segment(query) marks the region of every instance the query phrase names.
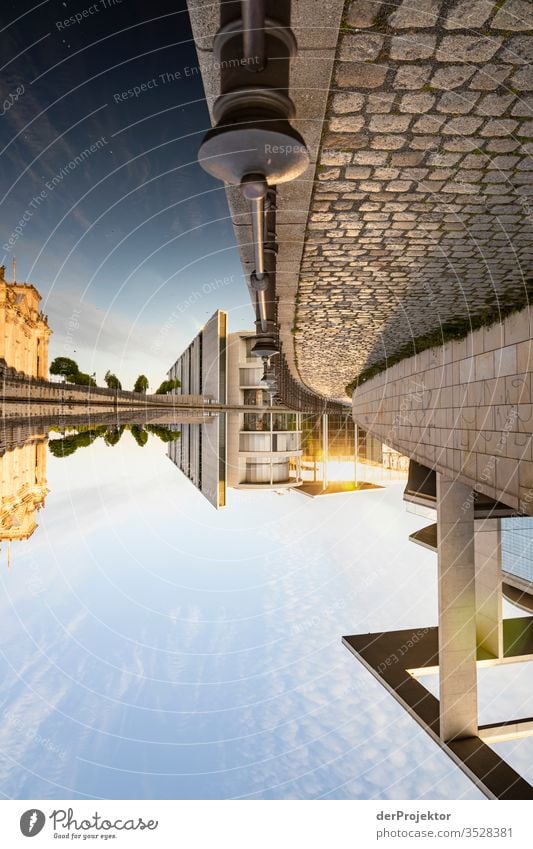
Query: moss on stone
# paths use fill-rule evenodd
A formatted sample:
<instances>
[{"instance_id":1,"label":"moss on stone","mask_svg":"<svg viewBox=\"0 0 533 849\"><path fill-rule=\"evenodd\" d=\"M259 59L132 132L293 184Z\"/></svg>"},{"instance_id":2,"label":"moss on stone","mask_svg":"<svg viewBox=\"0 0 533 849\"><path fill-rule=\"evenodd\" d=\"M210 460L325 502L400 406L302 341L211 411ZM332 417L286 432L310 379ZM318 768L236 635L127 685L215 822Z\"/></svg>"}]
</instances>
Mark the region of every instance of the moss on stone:
<instances>
[{"instance_id":1,"label":"moss on stone","mask_svg":"<svg viewBox=\"0 0 533 849\"><path fill-rule=\"evenodd\" d=\"M518 312L530 305L533 301L533 279L525 281L524 292L504 295L500 304L493 302L475 314L467 317L461 316L450 319L429 333L414 338L400 347L396 352L364 369L344 388L349 398L356 388L401 361L430 348L439 347L449 341L463 339L472 332L482 327L489 327L501 321L513 313Z\"/></svg>"}]
</instances>

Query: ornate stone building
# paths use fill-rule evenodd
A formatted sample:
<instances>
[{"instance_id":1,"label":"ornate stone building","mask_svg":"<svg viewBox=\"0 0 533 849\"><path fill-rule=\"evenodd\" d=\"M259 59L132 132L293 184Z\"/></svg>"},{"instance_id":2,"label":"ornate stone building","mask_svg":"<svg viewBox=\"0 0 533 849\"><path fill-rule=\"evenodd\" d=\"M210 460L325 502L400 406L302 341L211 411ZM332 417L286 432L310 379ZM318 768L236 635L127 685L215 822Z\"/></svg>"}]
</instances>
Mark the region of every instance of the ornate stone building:
<instances>
[{"instance_id":1,"label":"ornate stone building","mask_svg":"<svg viewBox=\"0 0 533 849\"><path fill-rule=\"evenodd\" d=\"M14 435L15 444L3 445L4 439L0 440L0 542L29 539L37 527L36 513L44 505L47 492L46 481L46 455L47 433L31 431L28 435L23 432L19 434L19 439Z\"/></svg>"},{"instance_id":2,"label":"ornate stone building","mask_svg":"<svg viewBox=\"0 0 533 849\"><path fill-rule=\"evenodd\" d=\"M51 332L48 326L47 319L39 309L41 297L34 285L26 283L9 282L5 280L5 266L0 266L0 371L7 369L28 377L48 379L48 339Z\"/></svg>"}]
</instances>

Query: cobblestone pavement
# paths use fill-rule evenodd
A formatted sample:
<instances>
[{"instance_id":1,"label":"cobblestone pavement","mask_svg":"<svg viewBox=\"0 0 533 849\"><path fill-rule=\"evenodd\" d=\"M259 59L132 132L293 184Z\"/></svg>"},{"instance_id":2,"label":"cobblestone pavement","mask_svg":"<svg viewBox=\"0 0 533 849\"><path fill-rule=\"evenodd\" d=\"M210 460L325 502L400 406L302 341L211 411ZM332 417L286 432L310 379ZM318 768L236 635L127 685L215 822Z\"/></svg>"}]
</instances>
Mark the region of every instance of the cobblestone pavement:
<instances>
[{"instance_id":1,"label":"cobblestone pavement","mask_svg":"<svg viewBox=\"0 0 533 849\"><path fill-rule=\"evenodd\" d=\"M533 221L533 5L532 0L399 0L385 3L369 0L354 0L345 6L309 216L300 274L294 334L299 373L306 384L320 392L342 398L345 386L363 369L394 353L413 337L426 334L444 321L469 315L524 292L524 280L531 272Z\"/></svg>"}]
</instances>

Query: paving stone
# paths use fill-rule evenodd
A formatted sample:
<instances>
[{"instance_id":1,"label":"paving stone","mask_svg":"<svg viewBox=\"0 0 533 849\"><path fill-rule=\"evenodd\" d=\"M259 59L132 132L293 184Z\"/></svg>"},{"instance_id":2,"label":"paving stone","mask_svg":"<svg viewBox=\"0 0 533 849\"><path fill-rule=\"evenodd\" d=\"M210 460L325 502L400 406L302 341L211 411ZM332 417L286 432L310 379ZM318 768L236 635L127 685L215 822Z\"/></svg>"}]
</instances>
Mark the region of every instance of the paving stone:
<instances>
[{"instance_id":1,"label":"paving stone","mask_svg":"<svg viewBox=\"0 0 533 849\"><path fill-rule=\"evenodd\" d=\"M438 149L440 145L440 139L437 135L429 136L421 135L423 136L414 136L410 142L410 147L416 150L431 150Z\"/></svg>"},{"instance_id":2,"label":"paving stone","mask_svg":"<svg viewBox=\"0 0 533 849\"><path fill-rule=\"evenodd\" d=\"M365 150L365 151L354 154L353 161L355 164L366 165L383 165L387 162L388 156L386 153L377 152L375 151Z\"/></svg>"},{"instance_id":3,"label":"paving stone","mask_svg":"<svg viewBox=\"0 0 533 849\"><path fill-rule=\"evenodd\" d=\"M462 65L456 65L452 66L438 68L431 79L431 87L439 89L450 90L461 86L472 77L475 72L475 68Z\"/></svg>"},{"instance_id":4,"label":"paving stone","mask_svg":"<svg viewBox=\"0 0 533 849\"><path fill-rule=\"evenodd\" d=\"M518 99L515 105L511 111L511 115L516 116L525 116L523 117L533 116L533 96L529 96L527 97L523 97Z\"/></svg>"},{"instance_id":5,"label":"paving stone","mask_svg":"<svg viewBox=\"0 0 533 849\"><path fill-rule=\"evenodd\" d=\"M424 59L432 56L435 48L436 40L436 36L432 34L422 33L411 35L393 36L391 43L390 54L391 59L396 60L411 60Z\"/></svg>"},{"instance_id":6,"label":"paving stone","mask_svg":"<svg viewBox=\"0 0 533 849\"><path fill-rule=\"evenodd\" d=\"M447 91L440 98L436 108L439 112L443 112L456 115L469 113L473 108L480 95L476 92L470 91Z\"/></svg>"},{"instance_id":7,"label":"paving stone","mask_svg":"<svg viewBox=\"0 0 533 849\"><path fill-rule=\"evenodd\" d=\"M391 153L390 161L392 166L417 166L424 158L424 154L420 152L411 151L407 152Z\"/></svg>"},{"instance_id":8,"label":"paving stone","mask_svg":"<svg viewBox=\"0 0 533 849\"><path fill-rule=\"evenodd\" d=\"M412 120L409 115L401 115L388 114L384 115L373 115L370 121L369 127L372 132L384 133L405 132Z\"/></svg>"},{"instance_id":9,"label":"paving stone","mask_svg":"<svg viewBox=\"0 0 533 849\"><path fill-rule=\"evenodd\" d=\"M439 14L440 0L402 0L401 4L397 10L389 16L388 21L389 26L399 29L404 28L413 28L432 27L436 22Z\"/></svg>"},{"instance_id":10,"label":"paving stone","mask_svg":"<svg viewBox=\"0 0 533 849\"><path fill-rule=\"evenodd\" d=\"M383 65L351 62L341 62L337 64L336 75L336 81L339 87L344 88L354 88L371 89L376 88L382 85L385 79L387 72L387 66Z\"/></svg>"},{"instance_id":11,"label":"paving stone","mask_svg":"<svg viewBox=\"0 0 533 849\"><path fill-rule=\"evenodd\" d=\"M347 167L345 171L346 178L349 180L367 179L370 177L372 169L369 167L357 166L352 167Z\"/></svg>"},{"instance_id":12,"label":"paving stone","mask_svg":"<svg viewBox=\"0 0 533 849\"><path fill-rule=\"evenodd\" d=\"M348 113L360 111L365 102L365 96L356 92L336 93L332 100L333 111L337 113Z\"/></svg>"},{"instance_id":13,"label":"paving stone","mask_svg":"<svg viewBox=\"0 0 533 849\"><path fill-rule=\"evenodd\" d=\"M437 133L445 120L442 115L427 114L423 116L413 125L412 130L415 133Z\"/></svg>"},{"instance_id":14,"label":"paving stone","mask_svg":"<svg viewBox=\"0 0 533 849\"><path fill-rule=\"evenodd\" d=\"M518 122L510 119L502 119L500 120L490 120L484 125L480 132L481 136L491 136L494 137L512 135L518 126Z\"/></svg>"},{"instance_id":15,"label":"paving stone","mask_svg":"<svg viewBox=\"0 0 533 849\"><path fill-rule=\"evenodd\" d=\"M513 88L524 91L529 91L533 90L533 66L530 66L523 68L516 72L511 79L510 84Z\"/></svg>"},{"instance_id":16,"label":"paving stone","mask_svg":"<svg viewBox=\"0 0 533 849\"><path fill-rule=\"evenodd\" d=\"M358 33L346 33L344 50L367 50L352 56L374 55L378 44L381 52L370 61L335 60L332 85L346 89L333 95L313 190L301 267L297 324L303 330L294 337L302 379L332 395L342 395L344 385L364 367L381 358L384 343L390 353L433 327L435 312L443 321L483 309L497 296L503 301L511 293L521 291L524 271L529 274L533 259L533 80L531 47L532 33L522 30L489 29L493 17L506 7L474 0L444 0L438 5L443 17L435 24L422 28L420 12L432 4L399 1L366 5L367 22L380 10L378 39L365 42ZM353 2L346 12L363 15L365 4ZM451 20L460 15L461 29ZM391 46L395 59L386 55ZM394 15L396 31L389 24Z\"/></svg>"},{"instance_id":17,"label":"paving stone","mask_svg":"<svg viewBox=\"0 0 533 849\"><path fill-rule=\"evenodd\" d=\"M394 93L380 92L368 95L365 110L368 114L378 113L386 113L390 112L396 95Z\"/></svg>"},{"instance_id":18,"label":"paving stone","mask_svg":"<svg viewBox=\"0 0 533 849\"><path fill-rule=\"evenodd\" d=\"M486 145L486 150L490 152L511 152L521 146L518 141L511 139L496 139L494 140L490 140ZM523 153L528 153L525 144L523 148Z\"/></svg>"},{"instance_id":19,"label":"paving stone","mask_svg":"<svg viewBox=\"0 0 533 849\"><path fill-rule=\"evenodd\" d=\"M371 141L371 147L380 150L397 150L401 148L406 144L406 140L405 136L397 135L375 135Z\"/></svg>"},{"instance_id":20,"label":"paving stone","mask_svg":"<svg viewBox=\"0 0 533 849\"><path fill-rule=\"evenodd\" d=\"M381 0L352 0L348 7L346 14L346 23L351 26L357 28L367 28L372 26L379 12L382 5Z\"/></svg>"},{"instance_id":21,"label":"paving stone","mask_svg":"<svg viewBox=\"0 0 533 849\"><path fill-rule=\"evenodd\" d=\"M513 68L494 64L486 64L483 68L478 71L473 78L470 84L470 88L477 90L494 90L509 77Z\"/></svg>"},{"instance_id":22,"label":"paving stone","mask_svg":"<svg viewBox=\"0 0 533 849\"><path fill-rule=\"evenodd\" d=\"M330 131L338 132L355 133L359 131L365 124L365 118L361 115L350 115L352 116L336 117L329 118L329 127Z\"/></svg>"},{"instance_id":23,"label":"paving stone","mask_svg":"<svg viewBox=\"0 0 533 849\"><path fill-rule=\"evenodd\" d=\"M493 56L500 46L502 42L502 38L464 35L448 35L443 37L436 51L436 60L446 62L484 62L489 60Z\"/></svg>"},{"instance_id":24,"label":"paving stone","mask_svg":"<svg viewBox=\"0 0 533 849\"><path fill-rule=\"evenodd\" d=\"M520 126L519 134L522 136L533 136L533 121L525 121Z\"/></svg>"},{"instance_id":25,"label":"paving stone","mask_svg":"<svg viewBox=\"0 0 533 849\"><path fill-rule=\"evenodd\" d=\"M484 96L481 101L477 104L475 111L480 115L495 116L500 116L504 114L516 98L514 94L508 94L502 95L490 94Z\"/></svg>"},{"instance_id":26,"label":"paving stone","mask_svg":"<svg viewBox=\"0 0 533 849\"><path fill-rule=\"evenodd\" d=\"M516 36L508 41L501 49L498 58L503 62L507 62L514 65L519 64L530 64L533 60L533 36L529 35Z\"/></svg>"},{"instance_id":27,"label":"paving stone","mask_svg":"<svg viewBox=\"0 0 533 849\"><path fill-rule=\"evenodd\" d=\"M346 165L350 163L352 158L352 153L324 148L321 153L320 158L321 165Z\"/></svg>"},{"instance_id":28,"label":"paving stone","mask_svg":"<svg viewBox=\"0 0 533 849\"><path fill-rule=\"evenodd\" d=\"M418 90L427 82L431 75L433 69L431 65L422 66L414 65L399 68L394 78L393 85L395 89L401 89Z\"/></svg>"},{"instance_id":29,"label":"paving stone","mask_svg":"<svg viewBox=\"0 0 533 849\"><path fill-rule=\"evenodd\" d=\"M529 0L507 0L503 6L499 9L491 24L492 28L504 30L523 31L533 29L533 6Z\"/></svg>"},{"instance_id":30,"label":"paving stone","mask_svg":"<svg viewBox=\"0 0 533 849\"><path fill-rule=\"evenodd\" d=\"M404 94L400 102L400 110L403 112L420 114L426 112L431 109L435 101L434 95L426 92L422 92L418 93Z\"/></svg>"},{"instance_id":31,"label":"paving stone","mask_svg":"<svg viewBox=\"0 0 533 849\"><path fill-rule=\"evenodd\" d=\"M359 61L364 62L376 59L380 54L384 40L384 36L376 33L355 34L349 33L342 35L339 58L343 61Z\"/></svg>"},{"instance_id":32,"label":"paving stone","mask_svg":"<svg viewBox=\"0 0 533 849\"><path fill-rule=\"evenodd\" d=\"M459 117L449 120L442 129L441 132L448 135L470 135L478 129L482 123L482 119L474 116L468 116L466 117Z\"/></svg>"},{"instance_id":33,"label":"paving stone","mask_svg":"<svg viewBox=\"0 0 533 849\"><path fill-rule=\"evenodd\" d=\"M444 29L479 29L486 22L494 8L494 0L458 0L448 12L447 16L443 23Z\"/></svg>"}]
</instances>

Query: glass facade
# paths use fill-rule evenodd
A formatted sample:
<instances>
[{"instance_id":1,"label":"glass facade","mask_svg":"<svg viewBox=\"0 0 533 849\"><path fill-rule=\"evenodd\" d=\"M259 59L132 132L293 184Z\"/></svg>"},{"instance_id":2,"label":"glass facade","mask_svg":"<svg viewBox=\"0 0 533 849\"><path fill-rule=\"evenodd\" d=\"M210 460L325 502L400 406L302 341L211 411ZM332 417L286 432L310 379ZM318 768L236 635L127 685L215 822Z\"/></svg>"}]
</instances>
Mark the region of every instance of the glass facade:
<instances>
[{"instance_id":1,"label":"glass facade","mask_svg":"<svg viewBox=\"0 0 533 849\"><path fill-rule=\"evenodd\" d=\"M522 579L533 583L533 518L518 517L501 519L502 567L504 571Z\"/></svg>"}]
</instances>

